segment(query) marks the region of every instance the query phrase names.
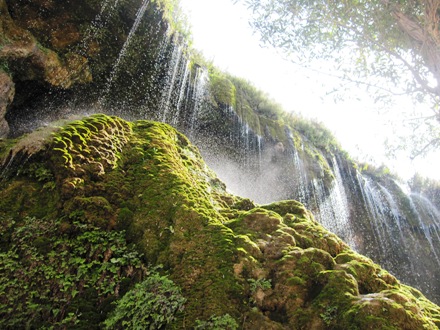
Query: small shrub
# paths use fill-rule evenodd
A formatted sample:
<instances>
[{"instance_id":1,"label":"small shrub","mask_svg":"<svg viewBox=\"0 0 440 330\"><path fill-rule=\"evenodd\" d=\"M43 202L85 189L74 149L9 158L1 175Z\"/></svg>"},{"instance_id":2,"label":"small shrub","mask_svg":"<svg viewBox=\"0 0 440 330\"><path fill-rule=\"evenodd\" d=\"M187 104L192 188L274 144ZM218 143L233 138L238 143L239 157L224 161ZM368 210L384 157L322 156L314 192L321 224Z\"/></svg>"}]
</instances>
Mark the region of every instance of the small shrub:
<instances>
[{"instance_id":1,"label":"small shrub","mask_svg":"<svg viewBox=\"0 0 440 330\"><path fill-rule=\"evenodd\" d=\"M321 313L320 315L326 325L329 326L333 323L332 322L336 320L338 311L338 307L336 306L327 306L324 313Z\"/></svg>"},{"instance_id":2,"label":"small shrub","mask_svg":"<svg viewBox=\"0 0 440 330\"><path fill-rule=\"evenodd\" d=\"M142 282L137 284L134 288L125 294L121 299L117 301L115 310L105 322L106 329L158 329L172 322L178 312L182 311L186 300L181 294L180 289L176 284L166 277L154 272Z\"/></svg>"},{"instance_id":3,"label":"small shrub","mask_svg":"<svg viewBox=\"0 0 440 330\"><path fill-rule=\"evenodd\" d=\"M9 65L7 61L3 59L1 60L0 61L0 71L5 71L3 72L9 73L10 71ZM1 46L0 44L0 51L3 47L2 44Z\"/></svg>"},{"instance_id":4,"label":"small shrub","mask_svg":"<svg viewBox=\"0 0 440 330\"><path fill-rule=\"evenodd\" d=\"M195 330L202 330L206 329L213 330L233 330L238 329L238 325L236 321L228 314L226 314L222 316L211 316L209 320L207 321L203 321L197 320L196 323Z\"/></svg>"},{"instance_id":5,"label":"small shrub","mask_svg":"<svg viewBox=\"0 0 440 330\"><path fill-rule=\"evenodd\" d=\"M258 289L266 290L271 288L271 279L267 280L263 278L264 279L258 279L256 280L252 279L248 279L248 281L250 284L250 290L252 294L256 292L257 292Z\"/></svg>"}]
</instances>

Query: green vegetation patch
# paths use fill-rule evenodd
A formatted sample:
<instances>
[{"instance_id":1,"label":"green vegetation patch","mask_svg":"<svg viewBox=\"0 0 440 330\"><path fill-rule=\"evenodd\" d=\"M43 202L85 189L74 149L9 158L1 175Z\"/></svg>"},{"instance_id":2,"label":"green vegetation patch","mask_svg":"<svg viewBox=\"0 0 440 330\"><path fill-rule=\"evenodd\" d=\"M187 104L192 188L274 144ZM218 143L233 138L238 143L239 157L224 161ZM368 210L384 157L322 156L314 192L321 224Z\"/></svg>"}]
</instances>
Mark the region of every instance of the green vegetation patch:
<instances>
[{"instance_id":1,"label":"green vegetation patch","mask_svg":"<svg viewBox=\"0 0 440 330\"><path fill-rule=\"evenodd\" d=\"M0 324L3 328L122 327L130 327L142 324L151 328L166 328L229 329L262 327L275 329L306 327L311 324L324 328L343 326L362 329L378 325L382 319L389 328L404 328L407 319L416 328L438 326L440 309L416 290L402 285L392 276L370 260L351 251L347 245L315 221L312 214L298 201L286 201L260 206L251 201L228 194L223 183L207 168L198 151L184 136L168 125L149 121L126 122L119 118L99 115L72 122L38 140L25 137L15 144L2 141L9 151L2 151L4 176L0 182L0 288L5 294L0 297Z\"/></svg>"},{"instance_id":2,"label":"green vegetation patch","mask_svg":"<svg viewBox=\"0 0 440 330\"><path fill-rule=\"evenodd\" d=\"M78 223L67 223L63 221L25 217L19 222L6 218L1 218L2 243L0 253L0 288L3 293L0 299L0 324L2 328L20 328L25 325L35 328L54 326L59 327L83 326L89 324L98 324L103 321L112 301L116 299L120 292L124 292L133 280L142 277L143 269L139 254L127 245L124 233L119 231L108 232L92 226Z\"/></svg>"},{"instance_id":3,"label":"green vegetation patch","mask_svg":"<svg viewBox=\"0 0 440 330\"><path fill-rule=\"evenodd\" d=\"M236 89L234 85L228 78L226 75L217 71L210 74L210 84L211 92L217 105L231 106L235 108L236 102Z\"/></svg>"},{"instance_id":4,"label":"green vegetation patch","mask_svg":"<svg viewBox=\"0 0 440 330\"><path fill-rule=\"evenodd\" d=\"M105 326L108 329L123 328L140 329L158 329L171 323L175 318L177 313L182 311L186 300L182 295L179 287L165 276L162 276L155 272L148 276L145 280L138 284L124 295L121 299L117 301L115 310L112 313L105 321Z\"/></svg>"}]
</instances>

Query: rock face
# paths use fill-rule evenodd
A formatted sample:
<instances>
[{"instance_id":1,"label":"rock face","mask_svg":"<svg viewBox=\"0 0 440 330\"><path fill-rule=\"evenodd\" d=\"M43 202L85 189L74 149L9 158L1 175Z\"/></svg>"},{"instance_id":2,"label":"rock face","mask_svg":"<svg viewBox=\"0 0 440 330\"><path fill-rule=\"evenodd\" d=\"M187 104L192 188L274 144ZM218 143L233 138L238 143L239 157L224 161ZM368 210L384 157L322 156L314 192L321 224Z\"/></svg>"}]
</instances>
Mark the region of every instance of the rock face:
<instances>
[{"instance_id":1,"label":"rock face","mask_svg":"<svg viewBox=\"0 0 440 330\"><path fill-rule=\"evenodd\" d=\"M42 21L42 12L45 11L57 10L47 2L45 6L37 3L23 7L19 7L21 12L13 9L18 6L16 1L11 7L11 11L15 14L19 14L18 19L13 20L9 13L5 0L1 4L2 12L2 46L0 55L3 61L7 62L14 74L18 80L35 80L42 81L54 87L67 88L78 81L82 83L90 81L90 74L86 58L71 52L65 52L62 56L51 49L45 47L30 31L34 25L37 27L34 33L40 31L56 33L61 37L65 38L69 38L73 35L77 36L71 40L63 42L56 38L50 35L50 45L55 49L64 50L73 43L81 41L79 31L75 33L67 33L62 29L50 26L46 26L47 22ZM65 24L64 17L60 17L59 26L65 26L70 27L69 23ZM37 9L38 7L38 12L34 13ZM44 24L44 28L40 27Z\"/></svg>"},{"instance_id":2,"label":"rock face","mask_svg":"<svg viewBox=\"0 0 440 330\"><path fill-rule=\"evenodd\" d=\"M118 1L111 0L105 1L79 0L75 2L43 0L21 1L0 0L0 72L5 73L9 76L9 80L2 77L0 81L0 120L2 124L1 136L5 136L8 132L5 122L5 115L10 119L16 116L32 117L39 107L49 107L48 103L58 105L73 95L80 101L96 102L109 80L110 73L117 75L112 71L124 45L130 36L130 41L139 44L149 44L151 51L142 53L130 53L137 57L133 62L139 64L131 70L123 69L126 75L135 75L140 73L137 69L145 65L145 58L154 57L160 48L154 37L165 35L168 22L162 20L163 11L158 5L144 6L149 2L142 0ZM132 27L139 14L146 18L138 24L139 33L131 38ZM10 79L15 85L15 97L10 91ZM132 81L125 75L121 81ZM135 8L145 8L141 13L137 12ZM111 94L115 92L107 90Z\"/></svg>"},{"instance_id":3,"label":"rock face","mask_svg":"<svg viewBox=\"0 0 440 330\"><path fill-rule=\"evenodd\" d=\"M55 120L77 114L103 113L116 114L126 119L148 119L167 122L188 136L199 149L207 162L233 192L262 204L288 199L298 200L314 213L316 220L335 233L357 251L370 257L405 283L415 286L435 302L440 302L440 258L438 254L440 247L440 187L427 193L405 192L391 175L369 170L357 165L339 148L329 132L321 126L284 114L259 91L244 80L221 72L205 61L187 46L184 33L179 33L176 22L171 21L170 2L139 0L82 0L72 1L30 0L24 1L0 0L0 137L15 137ZM39 148L42 140L38 139L27 148ZM68 208L82 207L81 201L77 199ZM74 185L82 181L81 176L72 176ZM113 212L102 199L98 199L105 207L109 214ZM94 162L90 167L100 171L101 165Z\"/></svg>"},{"instance_id":4,"label":"rock face","mask_svg":"<svg viewBox=\"0 0 440 330\"><path fill-rule=\"evenodd\" d=\"M2 140L0 150L2 179L0 186L1 264L0 283L3 294L0 299L1 328L55 326L114 327L132 325L139 320L156 328L160 326L210 328L223 324L223 328L266 329L409 329L438 328L440 324L440 308L428 300L418 291L403 284L369 259L353 251L335 235L324 229L301 203L292 200L257 206L250 201L227 193L224 185L208 168L186 137L167 125L149 121L127 122L115 117L97 115L65 124L61 129L49 128L37 131L17 141ZM146 301L133 300L139 287L164 298L160 303L164 307L159 313Z\"/></svg>"},{"instance_id":5,"label":"rock face","mask_svg":"<svg viewBox=\"0 0 440 330\"><path fill-rule=\"evenodd\" d=\"M15 90L15 86L11 78L8 74L4 72L0 72L0 138L6 137L9 131L9 126L5 119L6 112L8 107L12 102L14 96Z\"/></svg>"},{"instance_id":6,"label":"rock face","mask_svg":"<svg viewBox=\"0 0 440 330\"><path fill-rule=\"evenodd\" d=\"M4 122L7 108L12 103L14 96L14 82L33 81L55 88L70 88L73 84L90 82L91 74L86 57L68 50L74 43L79 43L81 36L76 25L75 29L67 17L60 15L56 24L49 18L52 13L60 8L52 1L44 1L29 3L24 5L19 2L9 2L0 0L0 60L2 73L0 78L0 118L2 122L0 136L4 136L8 133L8 129ZM70 27L73 31L65 31ZM41 40L48 40L45 44ZM39 35L39 40L34 34ZM45 45L52 47L48 49Z\"/></svg>"}]
</instances>

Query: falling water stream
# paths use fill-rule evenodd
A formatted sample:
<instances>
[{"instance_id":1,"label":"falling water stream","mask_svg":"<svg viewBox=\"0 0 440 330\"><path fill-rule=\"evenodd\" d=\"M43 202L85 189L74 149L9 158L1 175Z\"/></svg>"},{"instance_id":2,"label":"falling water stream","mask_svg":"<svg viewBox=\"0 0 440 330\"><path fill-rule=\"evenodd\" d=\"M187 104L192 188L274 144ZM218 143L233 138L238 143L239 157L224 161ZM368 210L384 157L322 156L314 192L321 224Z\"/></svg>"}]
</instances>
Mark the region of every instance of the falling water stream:
<instances>
[{"instance_id":1,"label":"falling water stream","mask_svg":"<svg viewBox=\"0 0 440 330\"><path fill-rule=\"evenodd\" d=\"M207 89L208 83L208 72L205 68L199 67L196 70L196 76L194 81L193 94L193 106L191 112L189 135L192 138L194 138L197 121L199 115L206 96Z\"/></svg>"},{"instance_id":2,"label":"falling water stream","mask_svg":"<svg viewBox=\"0 0 440 330\"><path fill-rule=\"evenodd\" d=\"M135 20L124 43L114 64L106 85L105 89L98 103L102 106L104 103L106 98L110 92L110 89L119 72L122 60L126 57L128 48L135 34L139 27L147 9L149 4L149 0L143 0L141 5L136 14ZM106 2L103 7L108 3ZM100 11L104 11L104 7L103 9Z\"/></svg>"},{"instance_id":3,"label":"falling water stream","mask_svg":"<svg viewBox=\"0 0 440 330\"><path fill-rule=\"evenodd\" d=\"M176 87L181 91L183 86L175 86L177 76L178 76L180 66L182 58L183 48L180 44L174 48L170 63L170 69L167 74L165 78L165 84L168 88L163 90L162 96L159 107L162 114L161 120L164 122L172 122L173 120L167 116L170 110L171 97ZM180 95L181 93L180 91L176 94Z\"/></svg>"},{"instance_id":4,"label":"falling water stream","mask_svg":"<svg viewBox=\"0 0 440 330\"><path fill-rule=\"evenodd\" d=\"M177 127L179 123L179 118L181 114L182 106L182 102L184 101L185 91L186 91L185 86L187 86L188 80L190 77L190 61L188 60L187 59L184 65L184 70L182 82L180 88L179 87L180 90L177 102L176 110L176 114L173 118L171 122L174 127Z\"/></svg>"},{"instance_id":5,"label":"falling water stream","mask_svg":"<svg viewBox=\"0 0 440 330\"><path fill-rule=\"evenodd\" d=\"M440 266L440 259L436 249L434 245L434 237L438 241L440 241L439 228L440 230L440 211L425 197L419 194L412 193L410 196L411 206L414 211L416 215L416 219L418 222L418 229L421 231L428 242L431 249L433 255L438 265Z\"/></svg>"},{"instance_id":6,"label":"falling water stream","mask_svg":"<svg viewBox=\"0 0 440 330\"><path fill-rule=\"evenodd\" d=\"M317 196L319 213L317 215L318 220L327 228L331 228L331 230L337 234L356 251L357 247L353 238L354 236L349 217L349 209L347 196L337 161L334 156L332 159L332 165L335 177L335 181L328 194L324 194L324 182L318 182L315 178L314 182L315 192Z\"/></svg>"}]
</instances>

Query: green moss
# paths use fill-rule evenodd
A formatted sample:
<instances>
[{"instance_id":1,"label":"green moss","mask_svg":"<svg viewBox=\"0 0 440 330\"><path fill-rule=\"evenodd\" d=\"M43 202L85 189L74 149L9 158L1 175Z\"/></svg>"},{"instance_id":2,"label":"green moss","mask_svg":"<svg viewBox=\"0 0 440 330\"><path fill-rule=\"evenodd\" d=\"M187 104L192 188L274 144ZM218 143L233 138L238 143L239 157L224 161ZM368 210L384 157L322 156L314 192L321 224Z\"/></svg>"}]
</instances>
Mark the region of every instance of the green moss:
<instances>
[{"instance_id":1,"label":"green moss","mask_svg":"<svg viewBox=\"0 0 440 330\"><path fill-rule=\"evenodd\" d=\"M235 107L236 105L236 89L232 82L224 75L219 72L214 72L210 74L210 85L212 94L216 103L220 105L230 106Z\"/></svg>"},{"instance_id":2,"label":"green moss","mask_svg":"<svg viewBox=\"0 0 440 330\"><path fill-rule=\"evenodd\" d=\"M287 280L287 284L293 286L298 285L302 286L306 284L306 282L304 278L296 276L295 276L293 277L292 277Z\"/></svg>"},{"instance_id":3,"label":"green moss","mask_svg":"<svg viewBox=\"0 0 440 330\"><path fill-rule=\"evenodd\" d=\"M78 320L97 327L113 308L111 302L117 300L135 284L148 267L161 264L171 280L180 288L186 302L182 315L176 315L172 328L194 327L197 320L211 320L213 315L229 315L246 329L264 325L274 329L307 327L310 323L322 328L368 329L384 320L383 326L403 328L405 317L414 329L439 325L440 308L427 300L420 292L402 285L392 276L370 260L352 251L337 237L323 228L303 205L295 201L283 201L260 207L251 201L227 194L225 187L205 165L197 149L190 144L187 138L168 125L147 121L129 123L117 118L100 115L67 124L49 138L29 147L31 139L21 140L11 149L16 157L31 155L26 163L14 162L9 175L0 184L0 199L1 257L7 257L9 269L21 269L27 275L41 268L32 268L32 258L53 255L53 250L62 253L66 265L53 270L52 278L73 276L85 267L105 270L88 289L79 281L71 281L68 307L63 306L65 324L73 324ZM46 302L33 302L27 310L40 318L28 318L31 325L58 326L58 319L50 311L60 309L54 301L62 296L45 291ZM17 257L10 242L21 242L18 233L33 236ZM23 283L21 291L10 291L15 303L33 295ZM106 295L98 284L100 276L109 280L110 290ZM115 255L112 248L116 236L124 255ZM74 259L87 255L89 259L81 266L70 264ZM13 308L11 313L22 321L24 313ZM123 262L123 268L111 268ZM35 223L30 222L28 217L35 217ZM73 248L78 254L68 255ZM117 278L111 277L116 274L126 274ZM13 285L6 280L1 285ZM264 289L254 283L264 283ZM11 304L0 298L1 304Z\"/></svg>"},{"instance_id":4,"label":"green moss","mask_svg":"<svg viewBox=\"0 0 440 330\"><path fill-rule=\"evenodd\" d=\"M110 203L106 198L101 196L81 197L78 196L71 199L64 204L64 210L67 214L68 218L74 221L79 221L103 228L107 228L109 226L114 226L115 219L114 218L114 211Z\"/></svg>"},{"instance_id":5,"label":"green moss","mask_svg":"<svg viewBox=\"0 0 440 330\"><path fill-rule=\"evenodd\" d=\"M247 198L237 198L237 199L231 207L234 209L246 211L248 211L256 207L256 206L254 203L254 202Z\"/></svg>"},{"instance_id":6,"label":"green moss","mask_svg":"<svg viewBox=\"0 0 440 330\"><path fill-rule=\"evenodd\" d=\"M259 118L261 130L263 134L261 135L263 136L269 140L280 141L282 142L287 141L287 138L284 126L280 121L262 117Z\"/></svg>"},{"instance_id":7,"label":"green moss","mask_svg":"<svg viewBox=\"0 0 440 330\"><path fill-rule=\"evenodd\" d=\"M289 214L305 218L310 217L310 214L304 206L303 204L297 201L292 200L288 200L286 201L281 201L277 202L267 205L261 206L262 208L273 211L281 215L282 216L284 216L289 213Z\"/></svg>"},{"instance_id":8,"label":"green moss","mask_svg":"<svg viewBox=\"0 0 440 330\"><path fill-rule=\"evenodd\" d=\"M337 270L328 270L320 273L318 281L323 288L319 293L314 302L316 310L327 326L335 326L337 325L342 313L346 310L351 307L351 303L359 293L357 282L354 277L343 271Z\"/></svg>"}]
</instances>

